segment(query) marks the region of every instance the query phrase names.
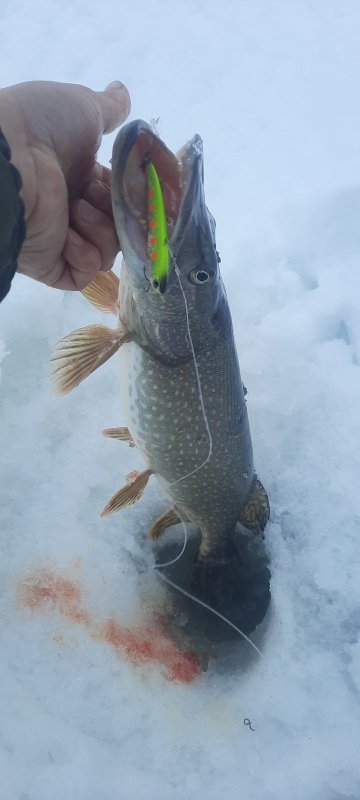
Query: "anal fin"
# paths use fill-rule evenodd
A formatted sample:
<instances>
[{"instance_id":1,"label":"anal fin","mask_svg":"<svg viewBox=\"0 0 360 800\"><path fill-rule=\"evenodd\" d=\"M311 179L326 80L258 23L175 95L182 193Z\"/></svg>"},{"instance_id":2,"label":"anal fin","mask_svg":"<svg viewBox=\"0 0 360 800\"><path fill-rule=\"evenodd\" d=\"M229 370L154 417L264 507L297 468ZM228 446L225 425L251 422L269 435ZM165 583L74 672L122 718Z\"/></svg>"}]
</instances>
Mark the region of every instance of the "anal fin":
<instances>
[{"instance_id":1,"label":"anal fin","mask_svg":"<svg viewBox=\"0 0 360 800\"><path fill-rule=\"evenodd\" d=\"M118 309L118 305L119 279L111 269L109 272L99 272L93 281L86 287L82 290L82 294L87 298L92 305L102 312L116 314Z\"/></svg>"},{"instance_id":2,"label":"anal fin","mask_svg":"<svg viewBox=\"0 0 360 800\"><path fill-rule=\"evenodd\" d=\"M55 392L61 395L68 393L100 366L104 363L119 349L122 344L131 340L131 335L122 327L113 330L101 325L91 325L79 329L64 337L57 345L51 360L54 364L51 377Z\"/></svg>"},{"instance_id":3,"label":"anal fin","mask_svg":"<svg viewBox=\"0 0 360 800\"><path fill-rule=\"evenodd\" d=\"M248 498L240 513L239 520L240 523L253 532L258 535L264 531L270 515L270 507L267 494L261 482L256 478L254 482Z\"/></svg>"},{"instance_id":4,"label":"anal fin","mask_svg":"<svg viewBox=\"0 0 360 800\"><path fill-rule=\"evenodd\" d=\"M102 430L102 434L106 437L128 442L130 447L135 447L135 443L127 427L113 427L115 428L110 428Z\"/></svg>"},{"instance_id":5,"label":"anal fin","mask_svg":"<svg viewBox=\"0 0 360 800\"><path fill-rule=\"evenodd\" d=\"M172 526L181 522L181 518L175 508L170 508L164 513L158 517L149 530L149 537L155 540L159 539L164 533L167 528Z\"/></svg>"},{"instance_id":6,"label":"anal fin","mask_svg":"<svg viewBox=\"0 0 360 800\"><path fill-rule=\"evenodd\" d=\"M136 478L113 495L103 510L100 516L106 516L131 505L140 499L147 484L150 477L153 473L153 469L147 469L137 474Z\"/></svg>"}]
</instances>

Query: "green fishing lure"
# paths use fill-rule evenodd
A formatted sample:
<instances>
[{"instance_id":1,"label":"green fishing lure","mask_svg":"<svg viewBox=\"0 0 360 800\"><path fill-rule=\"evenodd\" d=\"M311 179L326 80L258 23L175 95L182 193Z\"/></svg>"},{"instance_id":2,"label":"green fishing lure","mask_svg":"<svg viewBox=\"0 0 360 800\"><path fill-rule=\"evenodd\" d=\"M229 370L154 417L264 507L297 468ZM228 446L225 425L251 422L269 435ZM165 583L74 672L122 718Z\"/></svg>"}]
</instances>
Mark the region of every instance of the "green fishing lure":
<instances>
[{"instance_id":1,"label":"green fishing lure","mask_svg":"<svg viewBox=\"0 0 360 800\"><path fill-rule=\"evenodd\" d=\"M148 254L150 265L150 280L152 285L155 290L162 294L166 289L169 271L169 257L166 214L162 190L157 172L153 163L149 161L146 165L145 169L147 181L147 205L148 217L147 221L148 227L147 243L148 247Z\"/></svg>"}]
</instances>

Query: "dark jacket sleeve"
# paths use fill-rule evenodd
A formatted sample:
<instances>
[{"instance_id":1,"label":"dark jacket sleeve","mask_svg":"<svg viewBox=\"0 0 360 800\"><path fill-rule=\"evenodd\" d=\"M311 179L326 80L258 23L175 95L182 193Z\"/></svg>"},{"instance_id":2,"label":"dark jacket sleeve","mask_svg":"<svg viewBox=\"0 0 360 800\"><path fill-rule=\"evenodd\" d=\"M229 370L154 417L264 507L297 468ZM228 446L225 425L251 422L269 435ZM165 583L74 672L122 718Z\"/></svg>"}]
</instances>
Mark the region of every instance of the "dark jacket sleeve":
<instances>
[{"instance_id":1,"label":"dark jacket sleeve","mask_svg":"<svg viewBox=\"0 0 360 800\"><path fill-rule=\"evenodd\" d=\"M17 259L25 237L24 205L19 195L21 187L21 179L18 171L10 162L11 155L9 147L0 127L0 301L5 297L9 290L17 265Z\"/></svg>"}]
</instances>

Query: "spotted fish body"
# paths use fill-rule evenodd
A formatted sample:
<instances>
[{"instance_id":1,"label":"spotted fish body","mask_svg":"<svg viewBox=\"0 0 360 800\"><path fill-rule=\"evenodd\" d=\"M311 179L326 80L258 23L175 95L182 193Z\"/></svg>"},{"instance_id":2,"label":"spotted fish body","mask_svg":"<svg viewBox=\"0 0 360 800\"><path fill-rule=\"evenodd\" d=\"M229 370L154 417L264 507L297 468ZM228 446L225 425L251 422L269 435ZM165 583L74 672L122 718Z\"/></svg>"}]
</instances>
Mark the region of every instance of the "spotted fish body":
<instances>
[{"instance_id":1,"label":"spotted fish body","mask_svg":"<svg viewBox=\"0 0 360 800\"><path fill-rule=\"evenodd\" d=\"M145 135L153 158L158 160L160 173L165 172L165 197L171 198L171 190L166 191L166 171L153 137L145 123L132 123L119 134L114 147L112 188L114 217L124 256L119 289L119 321L134 338L127 347L127 375L122 370L122 380L129 395L127 422L132 436L148 467L153 470L181 517L196 523L202 535L199 559L221 559L225 557L235 528L255 484L252 446L246 404L234 340L230 311L220 273L215 241L215 225L204 202L201 140L197 136L188 146L183 170L188 172L188 190L184 189L177 220L170 232L170 250L179 271L170 268L166 292L160 296L148 284L146 255L135 241L134 223L126 198L127 165L140 138ZM189 337L189 329L195 352L206 419L201 406L199 389ZM209 278L205 285L197 283L197 270L205 271ZM144 238L139 221L138 239ZM188 321L182 288L185 293ZM210 430L211 446L206 421Z\"/></svg>"},{"instance_id":2,"label":"spotted fish body","mask_svg":"<svg viewBox=\"0 0 360 800\"><path fill-rule=\"evenodd\" d=\"M242 615L239 587L243 578L243 567L234 536L237 522L257 534L264 530L269 514L268 496L254 473L253 454L244 390L239 368L229 307L220 272L215 237L215 223L206 206L204 195L202 145L200 137L196 135L175 157L146 123L138 121L125 126L118 135L114 145L112 163L112 199L114 218L123 256L120 280L113 274L101 274L82 292L97 308L117 315L116 330L97 324L76 331L60 341L54 356L54 384L59 393L67 393L122 346L121 382L128 427L107 429L104 434L128 442L142 453L146 468L115 494L104 508L103 515L119 510L140 498L151 473L159 479L170 501L170 508L151 526L150 535L158 539L169 526L182 520L195 523L201 533L201 542L189 579L193 593L221 609L235 608L235 619ZM161 287L154 285L154 265L149 244L149 229L153 210L158 221L166 215L166 258L162 263L164 280ZM149 209L149 173L158 177L156 209ZM257 619L265 612L269 598L269 577L265 569L262 610ZM154 165L154 171L143 169L147 164Z\"/></svg>"},{"instance_id":3,"label":"spotted fish body","mask_svg":"<svg viewBox=\"0 0 360 800\"><path fill-rule=\"evenodd\" d=\"M169 498L186 519L196 522L202 533L201 556L221 555L228 538L240 517L241 509L249 494L254 478L252 447L246 405L231 326L230 313L224 297L224 313L228 330L226 339L209 326L208 345L196 355L206 414L212 438L211 456L206 464L197 470L207 459L209 452L209 439L200 403L198 386L192 357L174 365L169 365L133 342L127 346L128 378L122 373L122 379L128 385L129 398L127 422L135 443L143 454L146 463L160 479ZM176 347L176 330L172 344Z\"/></svg>"}]
</instances>

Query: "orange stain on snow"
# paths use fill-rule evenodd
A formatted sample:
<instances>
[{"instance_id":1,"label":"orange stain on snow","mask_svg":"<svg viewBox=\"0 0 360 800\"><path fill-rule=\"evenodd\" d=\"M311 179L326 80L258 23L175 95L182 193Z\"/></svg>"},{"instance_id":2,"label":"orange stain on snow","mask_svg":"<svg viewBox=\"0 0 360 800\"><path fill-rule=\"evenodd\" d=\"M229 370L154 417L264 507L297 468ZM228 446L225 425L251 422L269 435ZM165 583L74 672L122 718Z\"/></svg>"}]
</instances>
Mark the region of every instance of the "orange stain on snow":
<instances>
[{"instance_id":1,"label":"orange stain on snow","mask_svg":"<svg viewBox=\"0 0 360 800\"><path fill-rule=\"evenodd\" d=\"M117 650L124 654L134 664L147 661L163 664L167 670L167 676L169 680L190 683L200 672L199 662L196 655L190 651L186 652L181 651L175 644L155 627L148 626L146 629L134 630L121 628L113 619L109 619L104 625L102 631L102 638Z\"/></svg>"},{"instance_id":2,"label":"orange stain on snow","mask_svg":"<svg viewBox=\"0 0 360 800\"><path fill-rule=\"evenodd\" d=\"M22 606L34 612L47 609L56 609L59 613L72 622L84 626L93 640L101 641L112 647L116 653L126 658L135 665L147 663L160 666L167 679L174 682L190 683L201 673L199 661L195 653L183 650L167 635L161 630L161 626L153 624L137 628L127 628L122 626L115 620L111 618L101 622L94 619L83 607L80 587L76 582L65 578L47 570L38 570L19 586L19 597ZM54 640L60 640L64 637L54 637Z\"/></svg>"},{"instance_id":3,"label":"orange stain on snow","mask_svg":"<svg viewBox=\"0 0 360 800\"><path fill-rule=\"evenodd\" d=\"M88 613L81 608L81 600L80 589L75 582L71 581L46 570L41 570L35 574L23 584L22 591L22 597L23 605L32 610L38 609L47 605L56 607L59 612L72 621L78 623L82 623L88 627L90 624L90 618Z\"/></svg>"}]
</instances>

